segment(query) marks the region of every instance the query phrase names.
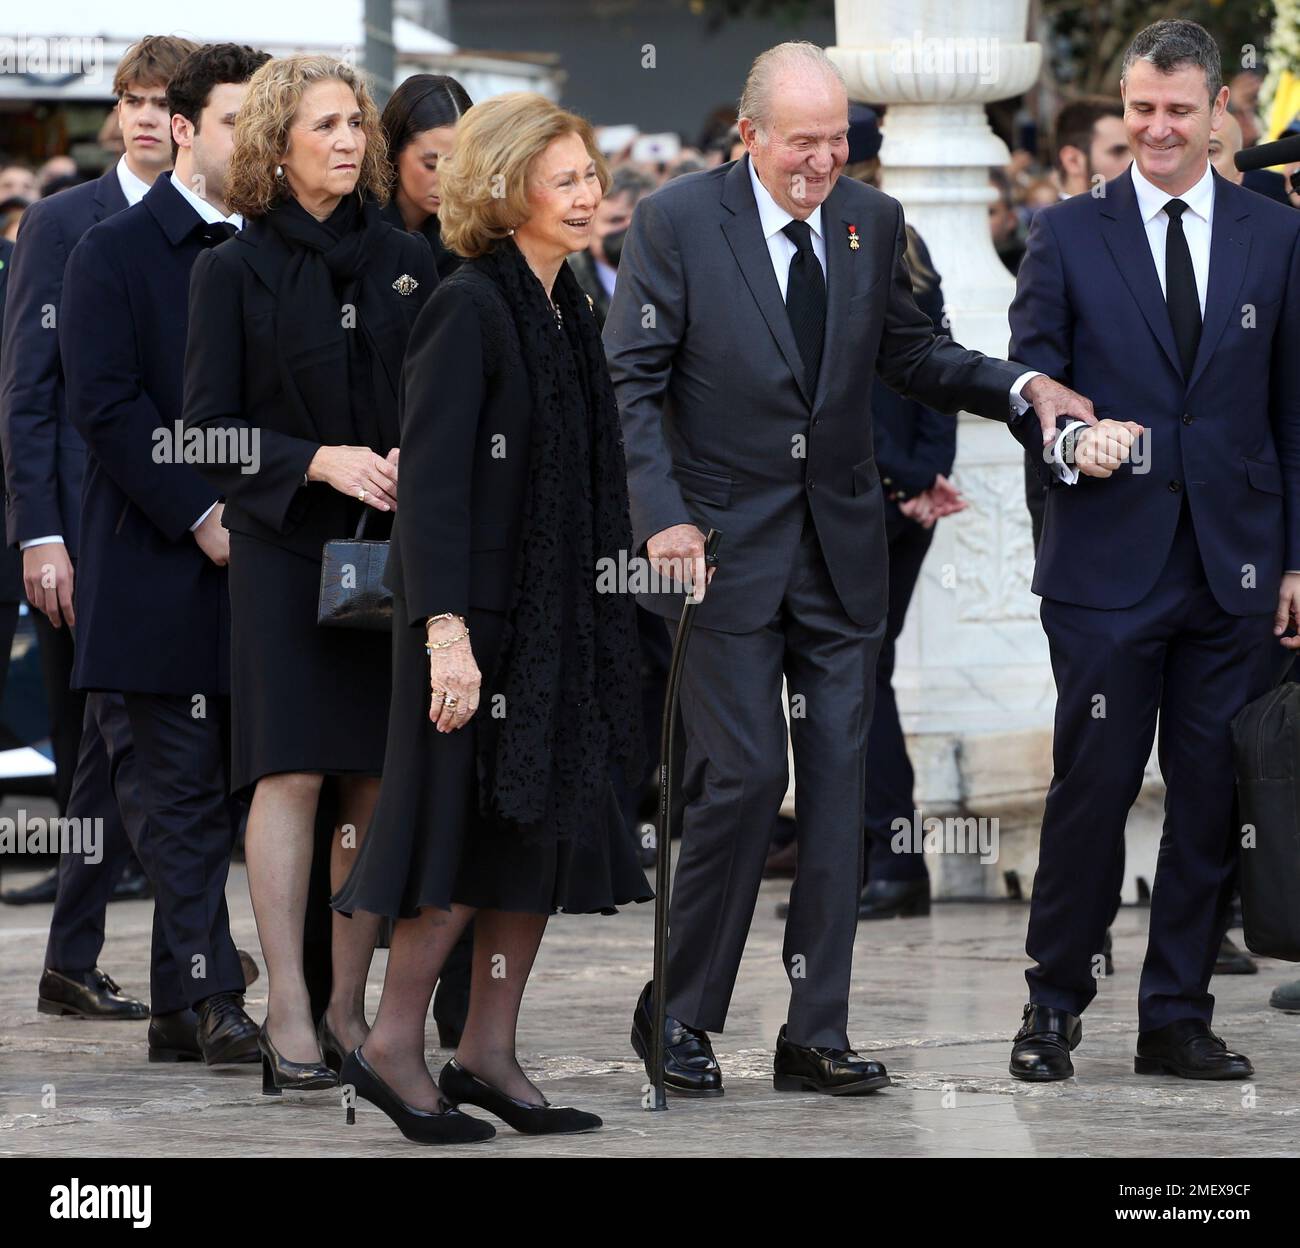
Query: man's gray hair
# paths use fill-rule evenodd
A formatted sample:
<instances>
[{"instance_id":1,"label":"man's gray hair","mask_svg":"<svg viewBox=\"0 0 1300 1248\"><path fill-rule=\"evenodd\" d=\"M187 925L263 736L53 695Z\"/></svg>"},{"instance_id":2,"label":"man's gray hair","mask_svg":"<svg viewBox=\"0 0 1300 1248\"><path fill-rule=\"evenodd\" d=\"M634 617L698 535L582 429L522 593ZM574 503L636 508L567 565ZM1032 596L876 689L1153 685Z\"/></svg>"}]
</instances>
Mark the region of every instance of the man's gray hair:
<instances>
[{"instance_id":1,"label":"man's gray hair","mask_svg":"<svg viewBox=\"0 0 1300 1248\"><path fill-rule=\"evenodd\" d=\"M739 104L738 117L752 120L761 133L767 134L772 117L772 87L775 79L784 71L801 68L819 71L838 82L847 91L842 73L821 47L808 41L791 41L779 44L761 53L751 66Z\"/></svg>"},{"instance_id":2,"label":"man's gray hair","mask_svg":"<svg viewBox=\"0 0 1300 1248\"><path fill-rule=\"evenodd\" d=\"M1184 19L1166 19L1150 24L1136 36L1125 53L1121 73L1121 84L1126 80L1131 67L1138 59L1149 62L1165 75L1190 65L1196 65L1203 69L1211 102L1217 97L1222 86L1221 58L1219 48L1207 30L1196 22Z\"/></svg>"}]
</instances>

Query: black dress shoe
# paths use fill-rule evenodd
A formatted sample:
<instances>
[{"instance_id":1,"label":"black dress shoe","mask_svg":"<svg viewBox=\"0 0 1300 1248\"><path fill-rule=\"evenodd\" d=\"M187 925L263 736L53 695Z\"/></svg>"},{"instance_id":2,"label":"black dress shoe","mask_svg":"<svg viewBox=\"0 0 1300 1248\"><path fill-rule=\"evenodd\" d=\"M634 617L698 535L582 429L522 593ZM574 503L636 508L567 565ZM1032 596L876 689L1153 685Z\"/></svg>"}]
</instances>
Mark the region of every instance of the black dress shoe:
<instances>
[{"instance_id":1,"label":"black dress shoe","mask_svg":"<svg viewBox=\"0 0 1300 1248\"><path fill-rule=\"evenodd\" d=\"M492 1138L496 1132L492 1125L459 1111L453 1107L438 1111L418 1109L404 1102L380 1077L366 1060L362 1048L357 1048L346 1058L339 1076L340 1085L351 1090L352 1096L345 1096L346 1120L349 1125L355 1124L355 1097L367 1100L387 1115L407 1139L420 1144L446 1144L475 1142Z\"/></svg>"},{"instance_id":2,"label":"black dress shoe","mask_svg":"<svg viewBox=\"0 0 1300 1248\"><path fill-rule=\"evenodd\" d=\"M0 892L0 901L10 905L53 904L57 894L58 873L56 869L25 888L11 889Z\"/></svg>"},{"instance_id":3,"label":"black dress shoe","mask_svg":"<svg viewBox=\"0 0 1300 1248\"><path fill-rule=\"evenodd\" d=\"M342 1063L350 1051L331 1029L326 1017L323 1013L317 1024L316 1034L325 1065L336 1073L341 1069Z\"/></svg>"},{"instance_id":4,"label":"black dress shoe","mask_svg":"<svg viewBox=\"0 0 1300 1248\"><path fill-rule=\"evenodd\" d=\"M207 1065L256 1063L261 1060L258 1027L243 1009L243 997L231 992L219 992L201 1001L196 1008L198 1019L198 1043Z\"/></svg>"},{"instance_id":5,"label":"black dress shoe","mask_svg":"<svg viewBox=\"0 0 1300 1248\"><path fill-rule=\"evenodd\" d=\"M315 1090L338 1086L338 1077L334 1069L324 1062L298 1062L285 1059L271 1042L265 1021L258 1033L257 1039L263 1070L263 1094L278 1096L284 1089L295 1090Z\"/></svg>"},{"instance_id":6,"label":"black dress shoe","mask_svg":"<svg viewBox=\"0 0 1300 1248\"><path fill-rule=\"evenodd\" d=\"M862 1058L854 1050L804 1046L788 1041L784 1024L778 1034L774 1062L774 1088L778 1091L813 1091L835 1096L864 1094L873 1092L890 1085L891 1081L883 1064L874 1060Z\"/></svg>"},{"instance_id":7,"label":"black dress shoe","mask_svg":"<svg viewBox=\"0 0 1300 1248\"><path fill-rule=\"evenodd\" d=\"M151 882L145 873L134 864L130 864L122 873L114 887L109 899L111 901L138 900L148 899L154 897L154 890Z\"/></svg>"},{"instance_id":8,"label":"black dress shoe","mask_svg":"<svg viewBox=\"0 0 1300 1248\"><path fill-rule=\"evenodd\" d=\"M702 1096L718 1096L724 1093L720 1071L707 1034L667 1015L665 1023L664 1046L664 1088L683 1095ZM634 1014L631 1036L632 1046L645 1063L648 1077L650 1073L653 1029L653 1020L650 1003L652 983L647 983L638 1000Z\"/></svg>"},{"instance_id":9,"label":"black dress shoe","mask_svg":"<svg viewBox=\"0 0 1300 1248\"><path fill-rule=\"evenodd\" d=\"M929 877L916 880L871 880L862 892L858 914L860 920L888 919L898 917L917 917L929 914L931 898Z\"/></svg>"},{"instance_id":10,"label":"black dress shoe","mask_svg":"<svg viewBox=\"0 0 1300 1248\"><path fill-rule=\"evenodd\" d=\"M187 1007L183 1010L152 1016L148 1031L148 1061L153 1062L203 1062L203 1054L198 1041L198 1018L193 1010Z\"/></svg>"},{"instance_id":11,"label":"black dress shoe","mask_svg":"<svg viewBox=\"0 0 1300 1248\"><path fill-rule=\"evenodd\" d=\"M1234 942L1225 935L1216 958L1213 973L1218 975L1229 974L1258 974L1258 966L1248 953L1236 946Z\"/></svg>"},{"instance_id":12,"label":"black dress shoe","mask_svg":"<svg viewBox=\"0 0 1300 1248\"><path fill-rule=\"evenodd\" d=\"M1014 1077L1027 1081L1049 1081L1062 1080L1073 1076L1074 1071L1069 1054L1081 1041L1082 1029L1079 1017L1060 1009L1031 1003L1024 1006L1022 1026L1014 1038L1009 1070Z\"/></svg>"},{"instance_id":13,"label":"black dress shoe","mask_svg":"<svg viewBox=\"0 0 1300 1248\"><path fill-rule=\"evenodd\" d=\"M1213 1080L1245 1079L1255 1074L1253 1066L1247 1057L1227 1050L1225 1043L1211 1031L1207 1023L1198 1019L1182 1019L1158 1029L1139 1034L1134 1064L1135 1074L1171 1074L1190 1079Z\"/></svg>"},{"instance_id":14,"label":"black dress shoe","mask_svg":"<svg viewBox=\"0 0 1300 1248\"><path fill-rule=\"evenodd\" d=\"M444 1066L438 1081L443 1093L452 1104L468 1103L487 1110L522 1134L539 1134L582 1133L597 1130L604 1124L598 1116L569 1107L554 1107L544 1099L541 1107L517 1100L482 1080L462 1066L453 1058Z\"/></svg>"},{"instance_id":15,"label":"black dress shoe","mask_svg":"<svg viewBox=\"0 0 1300 1248\"><path fill-rule=\"evenodd\" d=\"M64 972L46 968L43 972L38 989L38 1012L46 1015L71 1016L102 1020L140 1021L149 1017L149 1007L143 1002L125 995L111 978L98 968L76 972Z\"/></svg>"}]
</instances>

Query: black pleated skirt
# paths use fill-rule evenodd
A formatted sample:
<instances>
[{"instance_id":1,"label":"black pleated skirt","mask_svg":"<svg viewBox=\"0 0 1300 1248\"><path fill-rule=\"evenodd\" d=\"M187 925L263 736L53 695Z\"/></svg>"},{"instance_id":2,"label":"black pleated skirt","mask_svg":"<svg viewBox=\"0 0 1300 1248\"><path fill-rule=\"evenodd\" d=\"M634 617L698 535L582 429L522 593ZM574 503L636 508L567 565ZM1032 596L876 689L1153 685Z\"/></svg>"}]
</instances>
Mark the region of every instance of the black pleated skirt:
<instances>
[{"instance_id":1,"label":"black pleated skirt","mask_svg":"<svg viewBox=\"0 0 1300 1248\"><path fill-rule=\"evenodd\" d=\"M291 772L380 775L384 761L391 677L391 645L388 633L318 626L320 563L259 539L232 531L230 535L229 589L231 604L232 792L250 790L263 775Z\"/></svg>"},{"instance_id":2,"label":"black pleated skirt","mask_svg":"<svg viewBox=\"0 0 1300 1248\"><path fill-rule=\"evenodd\" d=\"M561 842L531 827L501 828L479 819L475 737L477 718L491 712L486 699L466 727L441 735L429 719L430 683L424 628L402 626L406 605L398 596L394 602L395 630L392 651L392 702L380 798L371 825L349 877L331 903L340 912L363 911L393 918L412 917L426 906L448 909L454 902L486 909L526 913L613 913L618 905L652 899L632 833L625 827L612 785L607 785L587 835ZM468 620L475 660L486 678L496 657L505 617L497 612L471 610Z\"/></svg>"}]
</instances>

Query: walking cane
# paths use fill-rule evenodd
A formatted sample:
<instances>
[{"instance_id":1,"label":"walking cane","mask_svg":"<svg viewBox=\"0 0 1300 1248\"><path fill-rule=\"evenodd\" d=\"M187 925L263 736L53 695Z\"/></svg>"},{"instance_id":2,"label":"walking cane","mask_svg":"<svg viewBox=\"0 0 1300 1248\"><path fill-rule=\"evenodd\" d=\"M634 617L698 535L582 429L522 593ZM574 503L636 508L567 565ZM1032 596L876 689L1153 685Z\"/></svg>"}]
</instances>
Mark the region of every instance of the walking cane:
<instances>
[{"instance_id":1,"label":"walking cane","mask_svg":"<svg viewBox=\"0 0 1300 1248\"><path fill-rule=\"evenodd\" d=\"M644 1107L649 1110L667 1109L664 1081L664 1033L666 1018L666 951L668 932L671 849L671 820L672 798L677 779L674 766L675 725L680 683L686 650L694 623L695 595L689 594L684 604L671 655L661 732L660 759L660 799L656 834L657 844L654 953L651 1010L654 1027L651 1046L652 1095ZM705 567L715 567L722 533L710 528L705 541Z\"/></svg>"}]
</instances>

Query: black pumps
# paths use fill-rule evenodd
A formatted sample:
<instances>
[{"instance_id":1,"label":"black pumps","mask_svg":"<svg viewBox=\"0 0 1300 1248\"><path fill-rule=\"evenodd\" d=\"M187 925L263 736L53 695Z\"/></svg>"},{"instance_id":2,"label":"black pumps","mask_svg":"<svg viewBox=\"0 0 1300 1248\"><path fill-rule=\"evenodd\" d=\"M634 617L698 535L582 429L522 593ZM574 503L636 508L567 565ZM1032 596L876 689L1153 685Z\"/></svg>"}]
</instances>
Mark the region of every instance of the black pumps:
<instances>
[{"instance_id":1,"label":"black pumps","mask_svg":"<svg viewBox=\"0 0 1300 1248\"><path fill-rule=\"evenodd\" d=\"M283 1089L298 1090L313 1090L334 1087L338 1082L338 1076L326 1064L314 1062L301 1063L290 1061L282 1057L270 1040L265 1021L258 1032L258 1046L261 1052L263 1076L263 1094L279 1096Z\"/></svg>"},{"instance_id":2,"label":"black pumps","mask_svg":"<svg viewBox=\"0 0 1300 1248\"><path fill-rule=\"evenodd\" d=\"M338 1081L345 1089L350 1088L353 1095L345 1097L346 1119L349 1125L355 1122L354 1096L365 1099L385 1113L409 1141L424 1144L446 1144L476 1142L495 1136L495 1127L452 1108L440 1112L418 1109L407 1104L379 1077L358 1048L344 1059Z\"/></svg>"},{"instance_id":3,"label":"black pumps","mask_svg":"<svg viewBox=\"0 0 1300 1248\"><path fill-rule=\"evenodd\" d=\"M513 1098L488 1084L463 1067L453 1058L444 1066L439 1079L439 1087L452 1104L470 1103L486 1110L522 1134L568 1134L595 1131L604 1125L598 1116L569 1107L553 1107L547 1101L539 1107Z\"/></svg>"}]
</instances>

